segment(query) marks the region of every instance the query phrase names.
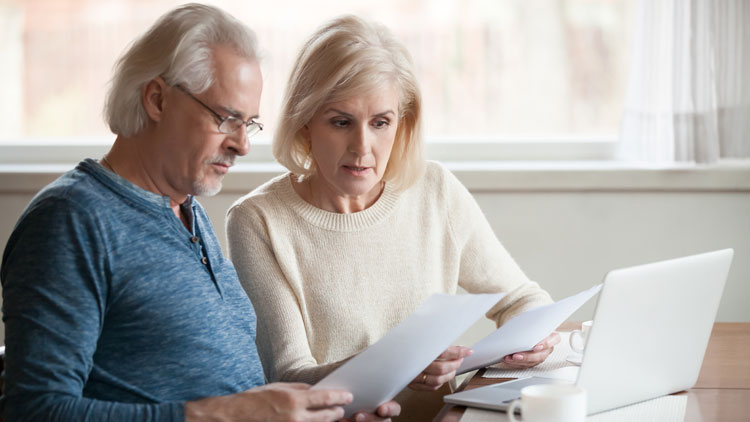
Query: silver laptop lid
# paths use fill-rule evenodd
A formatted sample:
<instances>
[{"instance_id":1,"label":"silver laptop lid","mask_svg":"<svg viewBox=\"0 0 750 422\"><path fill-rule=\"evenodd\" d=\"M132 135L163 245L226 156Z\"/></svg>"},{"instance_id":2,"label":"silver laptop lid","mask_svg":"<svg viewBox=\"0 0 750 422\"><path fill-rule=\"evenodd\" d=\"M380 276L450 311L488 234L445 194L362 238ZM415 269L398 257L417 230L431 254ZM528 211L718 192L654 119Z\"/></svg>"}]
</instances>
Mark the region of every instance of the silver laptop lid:
<instances>
[{"instance_id":1,"label":"silver laptop lid","mask_svg":"<svg viewBox=\"0 0 750 422\"><path fill-rule=\"evenodd\" d=\"M733 255L732 248L717 251L611 271L607 275L597 303L593 325L587 341L586 350L580 370L577 384L587 390L589 414L595 413L687 389L696 383L719 304Z\"/></svg>"}]
</instances>

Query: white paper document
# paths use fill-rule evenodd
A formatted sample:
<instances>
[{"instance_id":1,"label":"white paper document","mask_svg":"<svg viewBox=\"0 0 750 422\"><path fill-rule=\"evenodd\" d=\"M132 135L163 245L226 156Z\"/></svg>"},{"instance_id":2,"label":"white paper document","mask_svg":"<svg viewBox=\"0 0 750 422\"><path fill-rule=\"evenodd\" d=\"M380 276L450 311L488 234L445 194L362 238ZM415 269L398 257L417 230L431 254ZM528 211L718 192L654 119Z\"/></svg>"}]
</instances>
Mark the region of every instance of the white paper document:
<instances>
[{"instance_id":1,"label":"white paper document","mask_svg":"<svg viewBox=\"0 0 750 422\"><path fill-rule=\"evenodd\" d=\"M496 294L470 294L454 295L436 294L431 296L412 314L389 332L377 342L338 368L311 388L316 389L340 389L352 392L354 401L345 407L347 417L358 411L372 412L381 404L390 400L410 383L414 378L503 297L504 293Z\"/></svg>"},{"instance_id":2,"label":"white paper document","mask_svg":"<svg viewBox=\"0 0 750 422\"><path fill-rule=\"evenodd\" d=\"M466 357L457 372L459 374L494 364L501 361L504 356L512 353L529 350L553 331L601 289L601 283L589 289L551 304L531 309L516 316L483 339L472 346L474 354Z\"/></svg>"}]
</instances>

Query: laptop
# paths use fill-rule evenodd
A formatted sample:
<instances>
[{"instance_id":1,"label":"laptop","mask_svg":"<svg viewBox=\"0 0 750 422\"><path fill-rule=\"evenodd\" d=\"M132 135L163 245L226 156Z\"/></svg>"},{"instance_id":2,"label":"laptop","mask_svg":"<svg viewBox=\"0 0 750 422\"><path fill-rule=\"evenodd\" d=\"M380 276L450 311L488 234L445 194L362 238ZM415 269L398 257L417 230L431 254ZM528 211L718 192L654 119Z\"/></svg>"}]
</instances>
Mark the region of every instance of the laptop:
<instances>
[{"instance_id":1,"label":"laptop","mask_svg":"<svg viewBox=\"0 0 750 422\"><path fill-rule=\"evenodd\" d=\"M576 381L587 392L588 414L593 414L688 389L696 384L734 252L731 248L611 271L605 277L594 314L594 323L588 337L585 351ZM520 389L526 386L541 383L559 383L568 381L537 377L531 377L474 389L445 396L443 400L447 403L498 410L506 410L511 401L520 397Z\"/></svg>"}]
</instances>

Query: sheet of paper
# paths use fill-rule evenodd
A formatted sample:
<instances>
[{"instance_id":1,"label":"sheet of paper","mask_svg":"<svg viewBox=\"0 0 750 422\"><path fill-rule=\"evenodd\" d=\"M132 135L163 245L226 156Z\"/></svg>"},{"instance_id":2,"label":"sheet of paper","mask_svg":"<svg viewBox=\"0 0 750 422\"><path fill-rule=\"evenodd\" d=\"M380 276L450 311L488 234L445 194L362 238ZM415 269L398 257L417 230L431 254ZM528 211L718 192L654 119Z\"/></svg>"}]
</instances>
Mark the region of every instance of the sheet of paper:
<instances>
[{"instance_id":1,"label":"sheet of paper","mask_svg":"<svg viewBox=\"0 0 750 422\"><path fill-rule=\"evenodd\" d=\"M341 389L350 391L354 397L354 401L345 407L347 417L358 411L372 412L381 404L391 399L404 388L425 368L504 296L504 292L496 294L470 294L454 295L436 294L431 296L412 314L389 332L384 337L331 373L315 385L313 389Z\"/></svg>"},{"instance_id":2,"label":"sheet of paper","mask_svg":"<svg viewBox=\"0 0 750 422\"><path fill-rule=\"evenodd\" d=\"M577 378L579 366L566 359L574 353L569 344L570 332L561 332L561 341L543 363L531 368L519 369L506 369L493 366L487 367L482 377L485 378L521 378L531 376L560 379L575 382Z\"/></svg>"},{"instance_id":3,"label":"sheet of paper","mask_svg":"<svg viewBox=\"0 0 750 422\"><path fill-rule=\"evenodd\" d=\"M551 304L531 309L516 316L483 339L471 346L475 353L465 358L457 374L488 366L501 361L504 356L516 352L529 350L553 331L581 306L601 290L601 283L591 288Z\"/></svg>"}]
</instances>

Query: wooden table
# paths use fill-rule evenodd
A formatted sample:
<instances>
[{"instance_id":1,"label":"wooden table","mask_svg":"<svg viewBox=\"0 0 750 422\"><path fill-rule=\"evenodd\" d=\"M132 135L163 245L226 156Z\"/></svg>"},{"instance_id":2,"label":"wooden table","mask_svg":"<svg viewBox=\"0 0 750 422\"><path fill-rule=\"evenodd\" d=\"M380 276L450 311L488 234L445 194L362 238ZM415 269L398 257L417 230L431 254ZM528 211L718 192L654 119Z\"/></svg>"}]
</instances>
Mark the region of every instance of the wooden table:
<instances>
[{"instance_id":1,"label":"wooden table","mask_svg":"<svg viewBox=\"0 0 750 422\"><path fill-rule=\"evenodd\" d=\"M713 328L698 380L694 387L684 392L677 393L688 397L685 421L750 421L750 323L716 323ZM459 422L466 407L446 404L434 420L440 422ZM505 381L508 379L498 379L482 378L483 370L479 370L465 386L466 390ZM570 325L565 325L560 328L565 331L574 328ZM679 353L679 350L660 352L667 353Z\"/></svg>"}]
</instances>

